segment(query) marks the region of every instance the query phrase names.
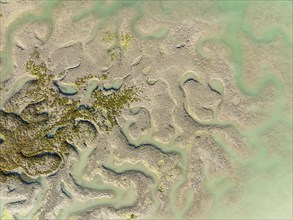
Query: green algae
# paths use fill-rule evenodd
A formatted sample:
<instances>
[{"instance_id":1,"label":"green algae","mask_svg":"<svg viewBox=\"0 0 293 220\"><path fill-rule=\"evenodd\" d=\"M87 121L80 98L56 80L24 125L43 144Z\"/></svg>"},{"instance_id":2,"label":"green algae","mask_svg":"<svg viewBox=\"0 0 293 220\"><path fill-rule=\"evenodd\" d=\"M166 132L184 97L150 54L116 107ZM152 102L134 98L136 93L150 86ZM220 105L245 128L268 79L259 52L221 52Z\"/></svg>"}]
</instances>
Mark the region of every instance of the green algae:
<instances>
[{"instance_id":1,"label":"green algae","mask_svg":"<svg viewBox=\"0 0 293 220\"><path fill-rule=\"evenodd\" d=\"M93 2L93 6L88 9L84 9L77 12L73 17L73 21L77 22L89 16L96 16L100 18L93 29L89 37L85 41L85 43L89 43L97 34L103 26L105 21L126 7L133 8L136 13L136 15L132 18L131 23L133 33L144 39L160 39L168 34L168 28L164 27L159 28L148 34L147 34L137 29L138 23L144 16L143 6L147 3L144 1L114 1L108 4L104 1ZM13 68L12 54L15 41L14 36L16 31L29 23L39 23L48 25L49 29L44 39L41 39L45 42L49 39L54 29L55 23L55 10L61 5L62 1L57 0L55 1L50 1L40 2L40 10L26 12L17 17L14 21L9 24L8 27L5 38L7 42L4 49L1 53L1 60L3 60L3 70L0 76L0 81L3 82L7 80L12 76ZM120 47L126 49L133 38L130 34L123 34L118 36L110 32L105 38L106 41L110 41L118 37L120 38ZM110 50L109 52L111 60L116 60L121 58L121 50L115 51ZM1 15L0 19L3 19ZM162 11L164 11L162 7Z\"/></svg>"},{"instance_id":2,"label":"green algae","mask_svg":"<svg viewBox=\"0 0 293 220\"><path fill-rule=\"evenodd\" d=\"M11 215L8 209L5 209L2 214L0 212L0 219L3 220L1 219L6 220L14 220L13 216Z\"/></svg>"},{"instance_id":3,"label":"green algae","mask_svg":"<svg viewBox=\"0 0 293 220\"><path fill-rule=\"evenodd\" d=\"M116 117L120 116L123 110L132 102L138 101L138 89L131 86L126 86L120 87L113 91L105 91L96 87L99 80L95 80L91 74L76 80L76 85L72 82L69 86L74 85L74 90L67 89L65 93L71 97L59 93L60 83L57 89L53 79L54 75L46 66L44 62L36 61L32 56L25 66L30 80L20 80L19 86L14 87L13 94L3 102L3 108L0 113L0 131L3 142L0 150L1 154L0 167L0 171L9 172L21 168L22 171L31 176L48 175L57 171L64 166L66 156L70 150L66 143L66 139L72 139L78 131L77 119L86 121L90 124L94 124L97 130L106 131L110 131L116 124ZM82 84L88 84L85 97L91 106L81 107L79 98L74 95ZM13 105L23 98L22 97L26 97L29 101L21 112L18 112L17 106ZM28 86L23 88L27 81L32 81Z\"/></svg>"},{"instance_id":4,"label":"green algae","mask_svg":"<svg viewBox=\"0 0 293 220\"><path fill-rule=\"evenodd\" d=\"M3 82L7 80L12 76L13 68L12 54L14 45L14 36L16 31L20 28L26 24L31 23L43 23L48 24L49 28L44 40L45 42L50 37L54 26L54 17L53 13L60 3L60 1L48 1L40 3L41 10L36 12L29 11L22 14L10 23L7 30L5 37L7 41L4 49L1 53L0 57L3 64L3 70L0 74L0 82Z\"/></svg>"},{"instance_id":5,"label":"green algae","mask_svg":"<svg viewBox=\"0 0 293 220\"><path fill-rule=\"evenodd\" d=\"M111 92L110 94L106 94L104 93L100 90L95 90L92 94L92 96L95 100L92 105L96 109L100 108L105 109L107 110L106 114L104 114L106 120L110 123L109 127L106 128L106 130L110 130L116 123L116 122L115 118L120 115L125 105L127 105L132 102L139 101L139 99L137 96L140 90L139 91L136 87L130 86L118 91L119 92ZM105 123L104 125L108 124L109 123Z\"/></svg>"},{"instance_id":6,"label":"green algae","mask_svg":"<svg viewBox=\"0 0 293 220\"><path fill-rule=\"evenodd\" d=\"M111 46L107 51L111 60L112 61L117 60L121 60L122 56L123 53L127 52L128 49L130 44L133 39L133 37L128 33L122 33L118 34L110 32L106 32L108 33L105 33L102 40L106 43L110 43L111 45Z\"/></svg>"},{"instance_id":7,"label":"green algae","mask_svg":"<svg viewBox=\"0 0 293 220\"><path fill-rule=\"evenodd\" d=\"M35 75L27 74L17 79L17 80L14 86L10 89L8 93L5 97L5 98L0 101L0 109L2 109L6 102L8 100L23 89L23 87L28 83L37 80L37 77Z\"/></svg>"}]
</instances>

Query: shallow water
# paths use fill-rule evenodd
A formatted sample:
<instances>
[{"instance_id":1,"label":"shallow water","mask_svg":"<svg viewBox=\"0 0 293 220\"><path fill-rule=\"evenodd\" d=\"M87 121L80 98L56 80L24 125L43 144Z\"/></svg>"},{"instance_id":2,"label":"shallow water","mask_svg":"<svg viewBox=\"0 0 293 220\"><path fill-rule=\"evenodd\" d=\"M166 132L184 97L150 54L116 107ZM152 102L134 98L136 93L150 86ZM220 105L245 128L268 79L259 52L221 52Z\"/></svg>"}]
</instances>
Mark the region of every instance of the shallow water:
<instances>
[{"instance_id":1,"label":"shallow water","mask_svg":"<svg viewBox=\"0 0 293 220\"><path fill-rule=\"evenodd\" d=\"M39 60L28 55L34 48L25 45L18 53L21 31L28 30L31 24L47 25L45 36L36 46L41 52L41 59L48 66L54 66L39 90L52 89L63 93L56 96L53 106L44 106L53 112L49 126L41 124L28 127L34 135L43 129L53 131L51 145L59 147L41 147L37 150L27 149L26 161L42 152L55 151L64 162L46 174L32 176L25 167L27 162L10 165L2 155L0 162L0 171L20 173L20 178L31 178L42 193L29 195L25 193L26 184L15 182L19 189L12 195L2 189L0 215L13 215L17 219L37 217L41 219L48 218L67 219L72 216L83 219L116 218L145 218L268 219L292 219L292 5L290 1L159 1L152 2L140 1L96 1L87 3L48 1L33 5L34 10L19 10L13 17L8 5L2 3L1 12L1 42L6 42L1 47L1 111L20 114L18 105L29 107L26 92L36 79L42 80L43 74L24 75L25 69L20 65L30 59ZM81 55L69 54L81 61L69 60L73 65L67 66L62 60L56 64L50 62L50 53L81 43ZM10 147L11 132L19 122L7 121L1 113L1 136L5 138L1 146ZM99 109L100 116L95 116L95 110L74 115L74 104ZM70 146L71 150L63 152L63 145L57 145L62 141ZM53 195L58 196L54 206L49 198ZM133 128L140 134L137 138L132 135ZM64 122L71 125L59 131ZM29 204L32 208L26 212L24 204ZM137 99L130 96L139 90ZM133 86L121 94L125 86ZM63 68L64 72L58 73L56 68ZM82 130L82 123L86 124L86 129ZM14 3L20 8L23 3ZM60 74L66 75L60 81ZM49 92L46 102L51 99ZM38 113L43 109L36 107ZM55 81L51 82L50 73ZM149 120L150 127L144 121ZM73 40L80 35L80 40ZM3 187L8 182L2 181ZM26 198L24 203L18 203Z\"/></svg>"}]
</instances>

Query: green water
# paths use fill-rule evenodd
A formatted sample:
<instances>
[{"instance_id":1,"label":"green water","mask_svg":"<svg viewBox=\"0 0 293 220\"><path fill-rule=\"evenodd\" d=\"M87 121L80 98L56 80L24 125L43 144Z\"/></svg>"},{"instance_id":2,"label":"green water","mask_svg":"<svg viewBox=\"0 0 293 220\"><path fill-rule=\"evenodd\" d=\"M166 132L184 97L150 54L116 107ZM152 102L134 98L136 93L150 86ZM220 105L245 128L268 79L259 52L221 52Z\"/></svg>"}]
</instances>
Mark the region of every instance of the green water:
<instances>
[{"instance_id":1,"label":"green water","mask_svg":"<svg viewBox=\"0 0 293 220\"><path fill-rule=\"evenodd\" d=\"M286 107L292 103L292 95L286 96L284 82L275 74L273 69L269 69L265 72L263 77L259 80L253 86L246 83L244 67L246 49L241 40L245 36L256 45L263 45L281 41L281 45L278 49L285 54L279 59L288 61L292 59L292 4L290 1L275 2L271 1L219 1L217 3L225 19L225 31L217 36L208 37L204 42L224 44L229 50L233 64L233 73L239 89L244 95L257 97L262 95L262 91L269 85L273 85L276 99L273 108L269 110L269 116L264 122L260 123L252 129L246 130L241 130L241 134L257 152L255 156L247 161L238 158L231 154L240 169L245 173L251 173L243 180L245 187L241 200L234 208L230 209L225 206L223 200L225 195L230 189L224 186L223 191L218 187L217 180L207 184L210 192L217 198L214 203L211 210L207 211L206 217L217 218L229 218L233 219L242 218L256 218L263 219L268 218L273 219L292 218L292 139L290 135L292 134L292 112L285 113ZM280 124L284 125L283 129L277 134L285 133L285 140L275 143L281 148L289 154L286 157L271 155L261 137L261 136ZM264 11L270 16L276 15L280 18L279 22L280 26L275 25L269 26L262 24L262 20L254 22L254 27L247 22L247 17L251 16L255 13L261 13L263 9L272 11ZM292 82L292 64L287 66L283 77ZM218 143L225 149L232 153L227 143L220 137L215 137ZM229 186L228 182L224 179L222 184ZM254 34L254 29L260 29L258 34ZM291 50L289 58L284 55ZM291 24L286 28L285 24Z\"/></svg>"}]
</instances>

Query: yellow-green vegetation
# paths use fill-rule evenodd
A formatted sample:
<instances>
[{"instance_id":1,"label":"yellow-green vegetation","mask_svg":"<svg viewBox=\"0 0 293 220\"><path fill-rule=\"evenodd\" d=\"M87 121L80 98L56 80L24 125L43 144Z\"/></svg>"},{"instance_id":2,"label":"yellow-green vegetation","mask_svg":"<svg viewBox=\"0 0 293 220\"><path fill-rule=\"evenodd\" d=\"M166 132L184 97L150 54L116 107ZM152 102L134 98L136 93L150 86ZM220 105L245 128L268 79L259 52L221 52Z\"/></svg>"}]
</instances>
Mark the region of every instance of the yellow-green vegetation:
<instances>
[{"instance_id":1,"label":"yellow-green vegetation","mask_svg":"<svg viewBox=\"0 0 293 220\"><path fill-rule=\"evenodd\" d=\"M132 213L133 214L131 214L126 218L129 219L136 219L138 217L136 215Z\"/></svg>"},{"instance_id":2,"label":"yellow-green vegetation","mask_svg":"<svg viewBox=\"0 0 293 220\"><path fill-rule=\"evenodd\" d=\"M116 118L131 102L138 101L138 94L139 90L137 88L124 86L117 91L113 90L105 91L100 87L93 91L90 98L90 105L84 106L80 104L80 99L76 96L66 96L59 93L53 82L54 75L46 66L44 62L37 61L38 52L33 52L31 57L25 66L27 73L38 76L38 80L32 82L19 93L10 99L6 104L4 110L0 110L0 133L5 139L0 148L0 173L7 173L20 168L28 175L32 176L47 175L58 170L64 163L68 154L71 149L68 145L67 140L71 141L78 136L80 123L75 123L79 120L86 122L88 129L92 129L93 125L101 131L110 131L116 123ZM92 74L79 78L74 82L79 88L84 85L86 86L87 82L94 77ZM19 102L27 102L24 109L20 113L16 114ZM108 74L104 74L97 77L101 80L108 78Z\"/></svg>"},{"instance_id":3,"label":"yellow-green vegetation","mask_svg":"<svg viewBox=\"0 0 293 220\"><path fill-rule=\"evenodd\" d=\"M111 43L111 46L107 51L110 57L111 61L118 60L120 60L122 56L123 53L127 51L131 42L133 38L130 34L126 33L121 33L119 34L108 32L107 31L103 37L103 41L107 43Z\"/></svg>"},{"instance_id":4,"label":"yellow-green vegetation","mask_svg":"<svg viewBox=\"0 0 293 220\"><path fill-rule=\"evenodd\" d=\"M95 77L93 74L88 74L90 75L86 75L82 77L77 77L75 81L73 82L79 87L80 87L84 86L87 82L89 80ZM102 73L104 74L100 74L98 77L99 80L105 80L109 78L109 73Z\"/></svg>"},{"instance_id":5,"label":"yellow-green vegetation","mask_svg":"<svg viewBox=\"0 0 293 220\"><path fill-rule=\"evenodd\" d=\"M125 88L116 92L113 92L109 94L104 94L103 91L99 90L95 90L92 95L94 99L93 108L99 111L99 109L106 109L106 111L104 115L103 113L104 120L101 125L102 126L103 126L108 130L112 128L116 123L116 122L115 118L121 114L121 112L125 105L131 102L138 101L137 93L140 91L137 88L133 87L127 87Z\"/></svg>"},{"instance_id":6,"label":"yellow-green vegetation","mask_svg":"<svg viewBox=\"0 0 293 220\"><path fill-rule=\"evenodd\" d=\"M121 48L124 48L122 49L127 50L132 40L132 36L129 34L121 34L120 37L120 44Z\"/></svg>"},{"instance_id":7,"label":"yellow-green vegetation","mask_svg":"<svg viewBox=\"0 0 293 220\"><path fill-rule=\"evenodd\" d=\"M0 216L0 220L13 220L14 219L10 212L9 213L8 209L5 209L3 213L2 212L2 216Z\"/></svg>"},{"instance_id":8,"label":"yellow-green vegetation","mask_svg":"<svg viewBox=\"0 0 293 220\"><path fill-rule=\"evenodd\" d=\"M75 81L75 84L79 87L83 86L88 80L94 78L94 75L92 74L87 75L82 77L77 77Z\"/></svg>"}]
</instances>

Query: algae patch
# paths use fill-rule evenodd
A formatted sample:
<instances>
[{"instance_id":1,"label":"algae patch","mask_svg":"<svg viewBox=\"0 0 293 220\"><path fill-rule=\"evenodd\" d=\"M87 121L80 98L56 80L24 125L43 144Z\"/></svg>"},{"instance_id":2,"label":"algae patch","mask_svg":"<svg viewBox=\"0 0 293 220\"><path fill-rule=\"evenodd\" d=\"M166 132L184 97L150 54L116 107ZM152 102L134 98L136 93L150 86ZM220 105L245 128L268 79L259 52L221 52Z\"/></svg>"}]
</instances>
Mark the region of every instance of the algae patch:
<instances>
[{"instance_id":1,"label":"algae patch","mask_svg":"<svg viewBox=\"0 0 293 220\"><path fill-rule=\"evenodd\" d=\"M56 74L47 68L46 64L38 59L38 52L33 52L32 56L27 62L25 66L26 72L31 75L36 76L37 80L31 81L6 101L0 113L0 132L1 136L0 161L0 172L9 173L13 171L22 173L23 172L30 176L48 175L53 173L63 166L71 148L68 148L68 142L76 137L79 131L79 121L86 122L88 129L96 127L96 135L101 131L110 131L116 124L116 117L120 116L123 110L131 103L139 100L138 95L139 90L133 86L123 86L117 90L106 90L98 86L90 91L91 94L87 94L89 105L82 105L80 98L75 95L81 88L84 84L89 84L92 80L94 75L86 75L77 79L77 80L69 84L75 88L74 92L70 92L70 96L60 93L60 90L54 81ZM103 74L98 77L102 84L104 79L108 78L108 74ZM19 103L25 107L19 110Z\"/></svg>"},{"instance_id":2,"label":"algae patch","mask_svg":"<svg viewBox=\"0 0 293 220\"><path fill-rule=\"evenodd\" d=\"M127 52L128 49L131 42L132 42L133 38L130 34L126 33L122 33L118 34L110 32L106 32L103 37L103 42L110 44L111 44L107 51L111 60L112 61L117 60L121 60L122 54L126 52Z\"/></svg>"}]
</instances>

